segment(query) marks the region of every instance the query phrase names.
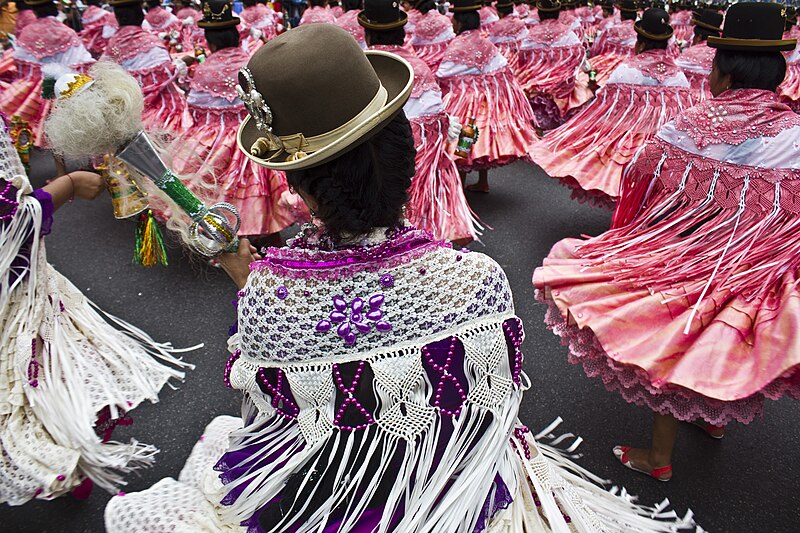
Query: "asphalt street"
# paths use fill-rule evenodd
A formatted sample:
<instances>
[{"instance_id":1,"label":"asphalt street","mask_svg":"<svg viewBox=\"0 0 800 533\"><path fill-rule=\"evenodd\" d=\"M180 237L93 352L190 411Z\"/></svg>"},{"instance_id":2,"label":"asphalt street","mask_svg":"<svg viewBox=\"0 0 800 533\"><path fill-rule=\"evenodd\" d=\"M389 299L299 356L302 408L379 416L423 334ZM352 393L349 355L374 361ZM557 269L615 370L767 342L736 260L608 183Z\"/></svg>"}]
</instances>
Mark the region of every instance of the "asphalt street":
<instances>
[{"instance_id":1,"label":"asphalt street","mask_svg":"<svg viewBox=\"0 0 800 533\"><path fill-rule=\"evenodd\" d=\"M530 275L555 242L565 237L597 234L607 228L611 213L571 201L569 191L531 164L519 163L491 172L492 191L489 195L469 193L468 200L489 229L472 249L489 254L504 267L513 288L517 312L526 325L525 369L532 382L519 416L532 429L544 427L559 415L565 420L559 429L583 436L581 465L638 495L641 502L652 504L667 498L680 514L691 508L699 525L711 532L787 532L800 530L800 469L797 422L800 418L800 403L787 400L768 403L763 417L748 425L731 425L725 438L715 442L695 427L682 426L676 449L673 480L664 484L620 467L610 451L615 444L641 445L647 443L651 418L650 410L628 404L567 362L566 350L543 323L545 308L534 300ZM101 308L144 329L156 339L182 347L204 342L204 347L185 356L197 366L175 390L165 388L159 403L144 405L132 412L135 423L114 433L119 440L132 438L155 445L161 450L154 467L129 476L128 492L144 489L164 477L177 477L192 447L207 423L218 414L239 414L240 396L222 383L228 327L236 319L232 301L236 289L223 272L187 255L174 243L169 250L169 266L148 269L131 264L134 222L114 220L107 194L93 202L75 201L57 212L53 232L46 239L49 261ZM110 495L96 488L89 501L79 502L68 496L52 501L37 501L18 507L0 506L0 532L103 532L103 512ZM37 156L34 162L34 187L53 174L49 159Z\"/></svg>"}]
</instances>

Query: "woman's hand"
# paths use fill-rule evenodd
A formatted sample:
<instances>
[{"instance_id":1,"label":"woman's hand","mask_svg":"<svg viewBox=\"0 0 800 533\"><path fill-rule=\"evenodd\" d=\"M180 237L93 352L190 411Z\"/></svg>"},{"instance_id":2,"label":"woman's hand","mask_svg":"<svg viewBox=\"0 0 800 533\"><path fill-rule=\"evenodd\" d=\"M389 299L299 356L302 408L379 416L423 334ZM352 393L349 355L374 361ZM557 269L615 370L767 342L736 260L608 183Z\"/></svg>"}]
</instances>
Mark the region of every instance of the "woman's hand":
<instances>
[{"instance_id":1,"label":"woman's hand","mask_svg":"<svg viewBox=\"0 0 800 533\"><path fill-rule=\"evenodd\" d=\"M94 199L102 192L105 187L104 179L97 173L85 171L75 171L67 174L72 180L74 197L90 200Z\"/></svg>"},{"instance_id":2,"label":"woman's hand","mask_svg":"<svg viewBox=\"0 0 800 533\"><path fill-rule=\"evenodd\" d=\"M75 171L48 181L43 190L50 194L53 202L54 208L57 209L67 202L76 197L90 200L96 198L105 187L104 181L100 175L92 172L82 171Z\"/></svg>"},{"instance_id":3,"label":"woman's hand","mask_svg":"<svg viewBox=\"0 0 800 533\"><path fill-rule=\"evenodd\" d=\"M223 268L240 290L245 286L250 272L250 263L262 259L255 247L251 245L249 239L243 238L239 240L239 247L237 253L223 253L218 258L220 266Z\"/></svg>"}]
</instances>

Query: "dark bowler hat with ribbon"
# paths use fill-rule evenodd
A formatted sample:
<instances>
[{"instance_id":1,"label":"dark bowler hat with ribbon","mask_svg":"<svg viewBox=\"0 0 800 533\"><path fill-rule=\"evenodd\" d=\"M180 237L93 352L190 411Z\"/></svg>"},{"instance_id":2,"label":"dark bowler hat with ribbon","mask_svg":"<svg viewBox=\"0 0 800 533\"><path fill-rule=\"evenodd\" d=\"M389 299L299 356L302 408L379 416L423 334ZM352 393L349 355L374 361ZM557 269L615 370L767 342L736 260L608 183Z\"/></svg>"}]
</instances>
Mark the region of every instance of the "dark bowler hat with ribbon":
<instances>
[{"instance_id":1,"label":"dark bowler hat with ribbon","mask_svg":"<svg viewBox=\"0 0 800 533\"><path fill-rule=\"evenodd\" d=\"M722 31L723 15L717 11L712 9L703 9L693 13L692 23L697 27L716 33L718 36Z\"/></svg>"},{"instance_id":2,"label":"dark bowler hat with ribbon","mask_svg":"<svg viewBox=\"0 0 800 533\"><path fill-rule=\"evenodd\" d=\"M732 5L727 12L721 37L709 36L708 41L708 46L719 49L756 52L765 51L786 51L793 50L797 44L797 39L783 39L786 11L786 7L778 4L747 2Z\"/></svg>"},{"instance_id":3,"label":"dark bowler hat with ribbon","mask_svg":"<svg viewBox=\"0 0 800 533\"><path fill-rule=\"evenodd\" d=\"M407 14L401 10L398 0L364 0L364 8L357 16L358 23L363 27L370 30L383 31L394 29L404 26L407 22Z\"/></svg>"},{"instance_id":4,"label":"dark bowler hat with ribbon","mask_svg":"<svg viewBox=\"0 0 800 533\"><path fill-rule=\"evenodd\" d=\"M635 23L634 27L637 33L646 38L657 41L662 41L670 39L673 35L674 31L672 27L669 23L670 19L669 15L665 10L656 8L651 8L644 11L640 20Z\"/></svg>"},{"instance_id":5,"label":"dark bowler hat with ribbon","mask_svg":"<svg viewBox=\"0 0 800 533\"><path fill-rule=\"evenodd\" d=\"M537 0L536 6L539 11L547 12L551 12L560 11L562 7L561 2L557 0Z\"/></svg>"},{"instance_id":6,"label":"dark bowler hat with ribbon","mask_svg":"<svg viewBox=\"0 0 800 533\"><path fill-rule=\"evenodd\" d=\"M239 24L240 19L234 16L232 7L228 0L205 0L202 7L203 18L196 23L198 27L206 29L221 29L230 27L234 27Z\"/></svg>"},{"instance_id":7,"label":"dark bowler hat with ribbon","mask_svg":"<svg viewBox=\"0 0 800 533\"><path fill-rule=\"evenodd\" d=\"M478 11L482 6L481 0L454 0L451 5L450 11L455 13L464 12Z\"/></svg>"}]
</instances>

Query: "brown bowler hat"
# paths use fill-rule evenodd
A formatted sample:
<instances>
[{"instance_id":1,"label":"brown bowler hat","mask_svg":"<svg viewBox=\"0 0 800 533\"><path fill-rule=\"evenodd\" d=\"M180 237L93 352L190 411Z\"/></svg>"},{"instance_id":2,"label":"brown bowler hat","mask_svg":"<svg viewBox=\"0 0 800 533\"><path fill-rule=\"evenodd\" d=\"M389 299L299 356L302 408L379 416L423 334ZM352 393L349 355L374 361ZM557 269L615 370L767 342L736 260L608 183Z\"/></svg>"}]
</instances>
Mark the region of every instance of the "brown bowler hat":
<instances>
[{"instance_id":1,"label":"brown bowler hat","mask_svg":"<svg viewBox=\"0 0 800 533\"><path fill-rule=\"evenodd\" d=\"M260 48L240 71L238 93L250 112L237 131L237 146L253 161L268 168L280 170L294 170L313 167L325 163L367 139L382 128L400 111L410 94L414 78L412 68L408 62L393 54L381 51L363 51L348 32L332 24L309 24L292 29L273 39Z\"/></svg>"}]
</instances>

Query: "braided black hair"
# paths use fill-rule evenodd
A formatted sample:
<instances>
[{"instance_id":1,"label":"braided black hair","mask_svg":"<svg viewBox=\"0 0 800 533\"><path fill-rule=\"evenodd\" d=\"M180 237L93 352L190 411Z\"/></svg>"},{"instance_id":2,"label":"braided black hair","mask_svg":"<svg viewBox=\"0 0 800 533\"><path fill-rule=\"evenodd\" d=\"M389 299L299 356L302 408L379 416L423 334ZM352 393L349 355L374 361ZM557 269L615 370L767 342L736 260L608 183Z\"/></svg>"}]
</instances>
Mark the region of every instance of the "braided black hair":
<instances>
[{"instance_id":1,"label":"braided black hair","mask_svg":"<svg viewBox=\"0 0 800 533\"><path fill-rule=\"evenodd\" d=\"M421 0L415 7L420 13L425 14L432 10L436 10L437 8L435 0Z\"/></svg>"},{"instance_id":2,"label":"braided black hair","mask_svg":"<svg viewBox=\"0 0 800 533\"><path fill-rule=\"evenodd\" d=\"M43 18L51 16L58 16L59 12L57 5L54 3L47 3L34 6L33 10L37 18Z\"/></svg>"},{"instance_id":3,"label":"braided black hair","mask_svg":"<svg viewBox=\"0 0 800 533\"><path fill-rule=\"evenodd\" d=\"M401 110L386 126L368 140L333 160L313 168L286 172L288 184L312 197L318 202L317 215L334 241L341 242L344 236L356 238L366 235L374 228L395 226L402 218L402 209L407 200L407 190L415 173L415 149L410 123Z\"/></svg>"},{"instance_id":4,"label":"braided black hair","mask_svg":"<svg viewBox=\"0 0 800 533\"><path fill-rule=\"evenodd\" d=\"M120 27L127 26L140 26L144 20L144 14L141 4L127 4L129 5L116 6L113 8L116 19Z\"/></svg>"},{"instance_id":5,"label":"braided black hair","mask_svg":"<svg viewBox=\"0 0 800 533\"><path fill-rule=\"evenodd\" d=\"M453 16L454 20L458 21L460 25L459 33L461 33L472 30L476 30L480 28L480 17L477 11L470 11L468 12L456 12Z\"/></svg>"},{"instance_id":6,"label":"braided black hair","mask_svg":"<svg viewBox=\"0 0 800 533\"><path fill-rule=\"evenodd\" d=\"M757 52L746 52L718 49L715 55L714 65L721 75L731 75L731 89L761 89L775 92L784 79L786 74L786 62L782 53L777 51Z\"/></svg>"},{"instance_id":7,"label":"braided black hair","mask_svg":"<svg viewBox=\"0 0 800 533\"><path fill-rule=\"evenodd\" d=\"M637 44L643 44L644 46L642 51L659 50L666 50L668 46L669 42L668 40L659 40L651 39L639 34L637 37Z\"/></svg>"},{"instance_id":8,"label":"braided black hair","mask_svg":"<svg viewBox=\"0 0 800 533\"><path fill-rule=\"evenodd\" d=\"M204 31L206 41L209 46L213 45L217 51L227 48L235 48L239 46L240 42L240 36L238 30L234 27L230 27L219 29L211 28L206 28Z\"/></svg>"}]
</instances>

